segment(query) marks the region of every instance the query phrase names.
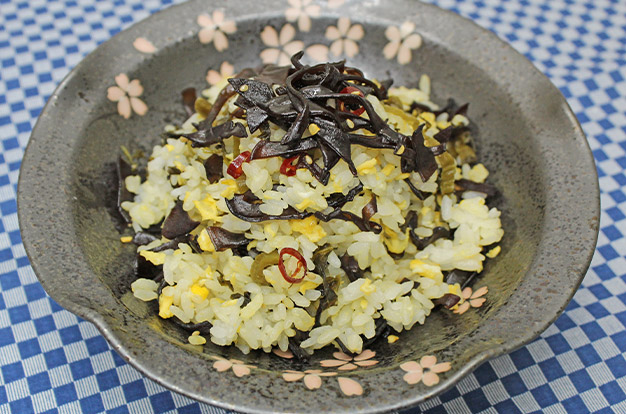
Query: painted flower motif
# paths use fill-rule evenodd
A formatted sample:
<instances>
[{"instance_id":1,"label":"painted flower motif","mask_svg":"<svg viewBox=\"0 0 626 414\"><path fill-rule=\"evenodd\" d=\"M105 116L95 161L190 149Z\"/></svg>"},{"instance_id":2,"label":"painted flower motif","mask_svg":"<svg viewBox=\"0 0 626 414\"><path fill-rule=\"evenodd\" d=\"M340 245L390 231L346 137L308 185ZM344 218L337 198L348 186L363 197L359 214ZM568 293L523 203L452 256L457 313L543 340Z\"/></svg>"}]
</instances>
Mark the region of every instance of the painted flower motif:
<instances>
[{"instance_id":1,"label":"painted flower motif","mask_svg":"<svg viewBox=\"0 0 626 414\"><path fill-rule=\"evenodd\" d=\"M351 25L350 19L346 17L342 17L338 19L337 26L329 26L326 31L325 35L327 39L333 41L330 47L330 51L336 56L339 56L345 53L345 55L351 58L358 54L359 47L357 42L363 38L364 34L363 27L359 24Z\"/></svg>"},{"instance_id":2,"label":"painted flower motif","mask_svg":"<svg viewBox=\"0 0 626 414\"><path fill-rule=\"evenodd\" d=\"M344 377L339 377L337 378L341 391L347 396L359 396L363 394L363 387L356 381L352 379Z\"/></svg>"},{"instance_id":3,"label":"painted flower motif","mask_svg":"<svg viewBox=\"0 0 626 414\"><path fill-rule=\"evenodd\" d=\"M220 67L219 72L213 69L209 70L206 77L207 82L211 85L215 85L222 81L224 78L228 78L234 76L234 69L233 65L226 61L223 61Z\"/></svg>"},{"instance_id":4,"label":"painted flower motif","mask_svg":"<svg viewBox=\"0 0 626 414\"><path fill-rule=\"evenodd\" d=\"M278 348L275 348L271 351L277 356L286 359L292 359L294 356L292 352L288 350L287 351L283 351Z\"/></svg>"},{"instance_id":5,"label":"painted flower motif","mask_svg":"<svg viewBox=\"0 0 626 414\"><path fill-rule=\"evenodd\" d=\"M147 39L143 37L138 37L133 43L133 47L140 52L148 54L152 54L153 53L157 50L155 46Z\"/></svg>"},{"instance_id":6,"label":"painted flower motif","mask_svg":"<svg viewBox=\"0 0 626 414\"><path fill-rule=\"evenodd\" d=\"M279 34L272 26L266 26L261 33L261 39L264 44L270 47L263 50L259 55L264 63L271 63L281 65L289 65L291 56L304 48L304 43L295 39L296 31L292 24L286 23L281 29Z\"/></svg>"},{"instance_id":7,"label":"painted flower motif","mask_svg":"<svg viewBox=\"0 0 626 414\"><path fill-rule=\"evenodd\" d=\"M298 381L302 378L306 387L311 390L317 389L321 387L322 383L322 377L336 376L336 373L332 372L327 372L325 373L320 370L307 370L303 372L299 371L288 370L283 372L282 376L285 381L292 382Z\"/></svg>"},{"instance_id":8,"label":"painted flower motif","mask_svg":"<svg viewBox=\"0 0 626 414\"><path fill-rule=\"evenodd\" d=\"M238 377L242 377L251 373L251 368L257 368L252 365L246 365L242 361L235 359L227 359L215 356L213 358L219 359L212 365L217 371L222 372L232 369L233 373Z\"/></svg>"},{"instance_id":9,"label":"painted flower motif","mask_svg":"<svg viewBox=\"0 0 626 414\"><path fill-rule=\"evenodd\" d=\"M320 364L324 367L335 367L341 371L357 369L359 367L365 367L372 366L378 363L379 361L370 359L376 355L376 351L365 350L360 354L354 357L352 357L342 352L337 352L333 353L334 359L320 361Z\"/></svg>"},{"instance_id":10,"label":"painted flower motif","mask_svg":"<svg viewBox=\"0 0 626 414\"><path fill-rule=\"evenodd\" d=\"M117 86L112 86L107 89L107 97L110 101L117 102L117 107L118 113L126 119L130 118L133 111L139 115L142 116L146 114L148 110L147 106L139 97L143 92L143 88L139 80L137 79L130 81L127 75L123 73L116 76L115 79Z\"/></svg>"},{"instance_id":11,"label":"painted flower motif","mask_svg":"<svg viewBox=\"0 0 626 414\"><path fill-rule=\"evenodd\" d=\"M285 12L287 21L292 22L297 22L300 30L306 32L310 31L311 27L311 17L319 17L321 9L319 5L311 4L313 0L288 0L290 7L287 8Z\"/></svg>"},{"instance_id":12,"label":"painted flower motif","mask_svg":"<svg viewBox=\"0 0 626 414\"><path fill-rule=\"evenodd\" d=\"M407 373L402 377L406 382L411 385L419 383L421 381L427 386L433 386L439 382L439 378L438 373L442 373L450 370L452 365L448 362L437 364L437 357L430 355L421 357L420 362L411 361L401 364L399 367Z\"/></svg>"},{"instance_id":13,"label":"painted flower motif","mask_svg":"<svg viewBox=\"0 0 626 414\"><path fill-rule=\"evenodd\" d=\"M321 44L314 44L307 47L305 50L306 55L310 57L314 62L319 63L326 62L329 60L328 56L329 50L328 46Z\"/></svg>"},{"instance_id":14,"label":"painted flower motif","mask_svg":"<svg viewBox=\"0 0 626 414\"><path fill-rule=\"evenodd\" d=\"M328 0L327 6L330 8L337 8L342 6L345 2L345 0Z\"/></svg>"},{"instance_id":15,"label":"painted flower motif","mask_svg":"<svg viewBox=\"0 0 626 414\"><path fill-rule=\"evenodd\" d=\"M385 34L389 42L383 49L383 53L386 59L390 60L397 56L397 61L401 64L406 64L410 62L412 58L412 50L420 47L422 43L422 39L420 35L414 32L415 26L412 22L406 21L400 27L391 26L386 29Z\"/></svg>"},{"instance_id":16,"label":"painted flower motif","mask_svg":"<svg viewBox=\"0 0 626 414\"><path fill-rule=\"evenodd\" d=\"M202 28L198 34L199 39L201 43L205 44L213 42L217 51L222 51L228 48L228 40L226 34L234 34L237 30L235 22L231 20L225 20L225 16L223 12L219 10L215 10L211 16L204 14L198 16L197 22Z\"/></svg>"},{"instance_id":17,"label":"painted flower motif","mask_svg":"<svg viewBox=\"0 0 626 414\"><path fill-rule=\"evenodd\" d=\"M466 287L462 292L462 297L465 301L452 312L459 314L462 314L471 308L469 307L477 308L482 306L487 299L483 297L488 291L487 286L483 286L472 293L472 288Z\"/></svg>"}]
</instances>

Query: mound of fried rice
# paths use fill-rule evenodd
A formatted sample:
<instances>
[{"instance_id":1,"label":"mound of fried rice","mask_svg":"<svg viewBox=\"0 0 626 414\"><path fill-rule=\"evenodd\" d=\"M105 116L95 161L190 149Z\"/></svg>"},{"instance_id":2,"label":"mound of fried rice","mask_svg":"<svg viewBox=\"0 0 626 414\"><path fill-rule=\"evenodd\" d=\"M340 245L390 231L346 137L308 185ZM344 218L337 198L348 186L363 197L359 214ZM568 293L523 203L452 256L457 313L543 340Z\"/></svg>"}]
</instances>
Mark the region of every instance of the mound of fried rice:
<instances>
[{"instance_id":1,"label":"mound of fried rice","mask_svg":"<svg viewBox=\"0 0 626 414\"><path fill-rule=\"evenodd\" d=\"M125 177L125 187L135 198L121 204L129 214L134 232L141 232L164 221L179 200L191 219L201 223L191 232L202 251L198 252L187 242L166 250L153 249L170 240L162 237L138 247L138 254L155 266L162 266L163 283L141 277L132 284L133 295L144 301L158 301L159 317L176 318L187 325L205 323L211 328L201 335L197 332L190 336L190 343L200 345L208 340L220 346L234 345L246 354L253 349L288 349L290 339L300 334L299 346L308 353L331 344L354 353L362 352L364 341L375 336L377 321L381 318L397 333L424 322L435 306L434 300L448 294L461 297L461 286L444 282L445 274L455 269L481 273L486 254L503 236L499 211L486 205L486 195L476 191L442 194L440 188L441 167L425 183L417 172L401 173L400 158L390 149L377 149L352 145L351 155L358 174L354 176L345 162L340 161L332 168L329 182L325 186L303 167L291 177L280 173L282 157L256 159L242 164L243 174L239 182L225 172L236 154L251 150L262 139L259 130L245 138L224 140L216 146L194 148L185 138L170 138L153 148L147 164L147 179L137 174ZM262 203L261 210L267 215L279 215L290 206L298 211L323 212L328 210L327 198L334 193L346 193L361 182L364 190L342 208L359 216L372 195L376 196L377 212L371 219L384 229L379 233L361 230L351 221L333 220L324 222L313 215L303 219L250 222L239 219L229 211L226 201L241 191L243 183ZM440 107L430 100L430 79L423 75L417 88L389 88L389 98L419 125L424 125L424 136L432 141L435 135L449 126L462 126L470 123L464 115L435 114ZM287 247L295 249L305 258L308 271L301 283L288 283L276 264L262 270L263 283L250 276L255 254L278 251ZM218 226L233 233L244 234L250 241L246 249L252 254L239 256L231 249L216 252L206 231L208 226ZM324 293L322 276L316 270L314 256L321 247L332 248L325 261L324 277L334 281L336 300L324 309L316 323L316 312ZM372 94L366 97L378 114L397 131L410 135L416 129ZM404 220L412 211L418 217L414 235L427 239L436 227L451 229L451 237L435 240L420 251L411 240ZM464 163L457 157L455 179L483 183L489 174L480 163ZM224 157L222 178L212 184L207 178L204 163L213 153ZM346 253L355 259L364 276L350 282L339 259ZM165 127L168 133L191 133L203 118L201 111L192 115L183 125ZM229 119L238 108L233 96L222 109L215 123ZM203 92L203 98L211 104L227 84L225 80ZM284 130L270 123L271 141L278 141L285 135ZM409 186L408 181L427 197L422 201ZM412 111L410 106L416 102L431 110Z\"/></svg>"}]
</instances>

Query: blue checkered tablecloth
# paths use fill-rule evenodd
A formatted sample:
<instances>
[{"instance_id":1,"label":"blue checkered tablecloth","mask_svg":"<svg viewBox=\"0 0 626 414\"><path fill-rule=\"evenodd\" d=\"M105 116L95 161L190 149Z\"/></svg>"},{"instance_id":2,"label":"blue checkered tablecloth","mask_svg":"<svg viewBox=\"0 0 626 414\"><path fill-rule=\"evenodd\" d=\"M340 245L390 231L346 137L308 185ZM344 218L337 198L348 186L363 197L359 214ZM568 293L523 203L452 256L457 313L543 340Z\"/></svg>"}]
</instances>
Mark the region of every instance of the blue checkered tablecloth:
<instances>
[{"instance_id":1,"label":"blue checkered tablecloth","mask_svg":"<svg viewBox=\"0 0 626 414\"><path fill-rule=\"evenodd\" d=\"M574 110L587 135L596 160L602 194L601 230L597 250L585 280L564 314L540 338L514 352L486 363L448 392L406 413L590 413L626 413L626 190L626 0L428 0L456 12L495 32L524 54L560 88ZM21 159L33 126L46 101L62 78L89 52L123 28L179 0L0 0L0 413L197 413L225 413L219 409L204 405L167 390L141 375L118 356L93 326L61 308L48 297L34 275L22 245L16 211L16 189Z\"/></svg>"}]
</instances>

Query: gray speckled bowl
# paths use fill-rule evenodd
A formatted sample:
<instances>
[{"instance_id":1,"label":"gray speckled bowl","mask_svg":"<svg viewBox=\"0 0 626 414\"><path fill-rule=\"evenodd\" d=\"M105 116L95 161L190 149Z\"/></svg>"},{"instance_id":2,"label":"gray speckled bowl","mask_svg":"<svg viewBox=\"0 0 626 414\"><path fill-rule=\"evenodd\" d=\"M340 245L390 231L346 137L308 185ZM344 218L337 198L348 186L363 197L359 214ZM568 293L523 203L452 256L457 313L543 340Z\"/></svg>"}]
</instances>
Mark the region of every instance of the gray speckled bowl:
<instances>
[{"instance_id":1,"label":"gray speckled bowl","mask_svg":"<svg viewBox=\"0 0 626 414\"><path fill-rule=\"evenodd\" d=\"M34 130L22 166L18 196L19 216L24 243L33 266L47 292L64 307L93 322L125 359L151 378L173 390L214 405L248 412L379 412L413 405L445 390L486 360L510 351L535 338L555 320L575 292L588 267L598 232L599 196L596 172L586 139L568 105L555 87L523 57L489 32L449 12L409 0L377 1L314 1L303 10L291 7L286 0L224 2L197 0L161 12L119 34L92 53L65 79L46 106ZM501 254L489 263L476 285L490 288L483 306L459 315L446 311L435 312L424 325L402 334L398 343L376 343L353 371L321 366L320 361L332 359L332 349L319 353L305 366L277 356L255 353L245 356L236 349L206 345L203 350L187 344L187 335L170 322L158 319L151 305L135 300L129 292L132 275L133 246L121 244L107 207L112 197L106 186L107 165L117 158L120 146L148 148L158 142L164 124L184 117L178 93L187 86L204 87L208 69L228 71L227 61L238 70L265 60L280 59L303 47L310 61L330 53L350 54L349 64L363 68L369 76L383 78L389 72L398 85L415 85L421 73L431 74L434 100L443 104L448 97L471 103L469 115L478 126L477 144L480 158L492 173L491 181L501 190L504 234ZM321 375L309 372L285 374L285 370L300 371L322 369ZM338 20L339 16L350 16L350 21Z\"/></svg>"}]
</instances>

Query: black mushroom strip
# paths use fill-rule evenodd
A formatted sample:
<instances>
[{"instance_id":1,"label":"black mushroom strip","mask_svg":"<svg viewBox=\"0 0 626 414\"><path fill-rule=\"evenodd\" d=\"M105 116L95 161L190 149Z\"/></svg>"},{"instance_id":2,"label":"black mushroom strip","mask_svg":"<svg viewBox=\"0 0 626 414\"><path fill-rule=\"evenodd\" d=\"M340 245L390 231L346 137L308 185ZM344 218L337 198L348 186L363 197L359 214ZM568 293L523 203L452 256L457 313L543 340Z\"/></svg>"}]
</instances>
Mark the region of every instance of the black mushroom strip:
<instances>
[{"instance_id":1,"label":"black mushroom strip","mask_svg":"<svg viewBox=\"0 0 626 414\"><path fill-rule=\"evenodd\" d=\"M477 275L477 272L473 272L465 271L458 269L454 269L447 274L444 278L444 281L449 284L459 284L462 289L469 285L472 281Z\"/></svg>"},{"instance_id":2,"label":"black mushroom strip","mask_svg":"<svg viewBox=\"0 0 626 414\"><path fill-rule=\"evenodd\" d=\"M327 263L328 256L332 250L332 248L324 247L317 250L313 256L313 260L315 267L315 272L321 276L323 281L321 287L321 295L318 307L315 314L315 326L320 326L321 324L320 320L322 312L335 304L338 298L336 291L338 290L339 280L335 278L331 278L327 273L328 264Z\"/></svg>"},{"instance_id":3,"label":"black mushroom strip","mask_svg":"<svg viewBox=\"0 0 626 414\"><path fill-rule=\"evenodd\" d=\"M429 195L429 193L424 192L418 189L417 188L409 179L404 180L408 185L411 191L417 198L421 200L425 200Z\"/></svg>"},{"instance_id":4,"label":"black mushroom strip","mask_svg":"<svg viewBox=\"0 0 626 414\"><path fill-rule=\"evenodd\" d=\"M190 234L186 234L177 237L162 244L151 249L149 251L158 252L162 252L168 250L174 250L178 249L180 243L188 244L194 238Z\"/></svg>"},{"instance_id":5,"label":"black mushroom strip","mask_svg":"<svg viewBox=\"0 0 626 414\"><path fill-rule=\"evenodd\" d=\"M434 305L439 305L449 309L453 307L460 301L460 297L454 294L448 293L446 294L445 294L441 297L433 300Z\"/></svg>"},{"instance_id":6,"label":"black mushroom strip","mask_svg":"<svg viewBox=\"0 0 626 414\"><path fill-rule=\"evenodd\" d=\"M194 133L183 135L192 142L192 147L207 147L222 141L222 140L232 136L241 137L246 137L247 135L245 128L242 123L236 123L232 121L226 121L225 123L215 126L208 126Z\"/></svg>"},{"instance_id":7,"label":"black mushroom strip","mask_svg":"<svg viewBox=\"0 0 626 414\"><path fill-rule=\"evenodd\" d=\"M299 362L307 362L310 358L306 351L299 345L308 338L307 333L297 329L295 330L296 334L288 339L288 348Z\"/></svg>"},{"instance_id":8,"label":"black mushroom strip","mask_svg":"<svg viewBox=\"0 0 626 414\"><path fill-rule=\"evenodd\" d=\"M436 134L435 133L434 138L441 144L445 144L450 141L451 137L452 139L453 133L455 128L453 126L449 126Z\"/></svg>"},{"instance_id":9,"label":"black mushroom strip","mask_svg":"<svg viewBox=\"0 0 626 414\"><path fill-rule=\"evenodd\" d=\"M176 317L170 319L173 323L185 330L190 332L199 331L200 335L204 335L209 336L210 334L210 329L212 328L212 324L208 321L197 323L186 323L182 321Z\"/></svg>"},{"instance_id":10,"label":"black mushroom strip","mask_svg":"<svg viewBox=\"0 0 626 414\"><path fill-rule=\"evenodd\" d=\"M221 110L228 100L236 94L231 85L227 85L219 94L215 102L204 120L195 125L197 131L189 134L183 134L183 136L191 141L193 147L208 147L232 136L241 137L246 137L247 133L243 124L234 122L230 120L215 126L213 124ZM245 69L236 76L251 76L255 74L255 71L251 69Z\"/></svg>"},{"instance_id":11,"label":"black mushroom strip","mask_svg":"<svg viewBox=\"0 0 626 414\"><path fill-rule=\"evenodd\" d=\"M386 320L381 317L375 320L375 335L371 338L366 338L363 342L363 350L369 347L380 338L384 338L390 335L391 329L388 324Z\"/></svg>"},{"instance_id":12,"label":"black mushroom strip","mask_svg":"<svg viewBox=\"0 0 626 414\"><path fill-rule=\"evenodd\" d=\"M260 200L253 195L251 191L249 191L243 194L235 194L232 199L226 200L227 206L231 213L238 218L250 222L260 222L270 220L280 220L303 219L311 215L313 213L305 212L298 212L295 208L291 207L286 208L281 215L270 215L263 213L260 209Z\"/></svg>"},{"instance_id":13,"label":"black mushroom strip","mask_svg":"<svg viewBox=\"0 0 626 414\"><path fill-rule=\"evenodd\" d=\"M446 274L444 278L445 283L452 285L457 284L463 289L470 284L477 274L476 272L469 272L458 269L454 269ZM448 293L439 298L432 300L435 305L443 306L448 309L452 308L460 302L461 298L457 295L450 293Z\"/></svg>"},{"instance_id":14,"label":"black mushroom strip","mask_svg":"<svg viewBox=\"0 0 626 414\"><path fill-rule=\"evenodd\" d=\"M138 246L146 245L156 240L159 240L160 238L151 233L145 232L142 231L137 233L133 236L132 243L133 243Z\"/></svg>"},{"instance_id":15,"label":"black mushroom strip","mask_svg":"<svg viewBox=\"0 0 626 414\"><path fill-rule=\"evenodd\" d=\"M140 254L136 254L133 266L136 277L150 279L157 281L163 278L163 272L162 265L155 265L146 259Z\"/></svg>"},{"instance_id":16,"label":"black mushroom strip","mask_svg":"<svg viewBox=\"0 0 626 414\"><path fill-rule=\"evenodd\" d=\"M454 269L446 274L444 278L445 283L452 285L457 284L463 289L470 284L477 274L476 272L469 272L458 269ZM448 293L439 298L432 300L434 304L450 309L460 302L461 298L454 294Z\"/></svg>"},{"instance_id":17,"label":"black mushroom strip","mask_svg":"<svg viewBox=\"0 0 626 414\"><path fill-rule=\"evenodd\" d=\"M223 157L217 154L213 154L204 161L206 162L203 163L208 181L213 184L219 181L223 176Z\"/></svg>"},{"instance_id":18,"label":"black mushroom strip","mask_svg":"<svg viewBox=\"0 0 626 414\"><path fill-rule=\"evenodd\" d=\"M428 181L432 175L437 170L438 166L432 151L424 145L424 138L422 133L424 126L422 123L407 142L410 147L405 149L401 157L401 164L402 172L408 172L417 171L424 182Z\"/></svg>"},{"instance_id":19,"label":"black mushroom strip","mask_svg":"<svg viewBox=\"0 0 626 414\"><path fill-rule=\"evenodd\" d=\"M314 139L302 139L294 145L286 145L279 142L264 140L261 141L252 149L250 160L275 157L279 156L284 158L288 158L305 153L305 152L319 147L318 142Z\"/></svg>"},{"instance_id":20,"label":"black mushroom strip","mask_svg":"<svg viewBox=\"0 0 626 414\"><path fill-rule=\"evenodd\" d=\"M168 239L174 239L190 232L197 227L201 223L191 219L188 214L183 208L183 201L178 200L163 223L162 235Z\"/></svg>"},{"instance_id":21,"label":"black mushroom strip","mask_svg":"<svg viewBox=\"0 0 626 414\"><path fill-rule=\"evenodd\" d=\"M486 183L479 183L465 179L455 181L455 190L463 192L466 191L473 191L483 193L489 196L493 196L497 195L497 191L496 187L490 184Z\"/></svg>"},{"instance_id":22,"label":"black mushroom strip","mask_svg":"<svg viewBox=\"0 0 626 414\"><path fill-rule=\"evenodd\" d=\"M355 258L351 256L346 252L340 259L341 263L341 267L344 271L350 282L353 282L363 277L363 272L360 268Z\"/></svg>"},{"instance_id":23,"label":"black mushroom strip","mask_svg":"<svg viewBox=\"0 0 626 414\"><path fill-rule=\"evenodd\" d=\"M344 211L338 208L327 214L316 212L315 216L319 219L326 222L336 219L353 222L361 231L368 232L373 232L377 234L382 231L382 226L379 224L370 220L377 211L376 197L374 194L368 203L364 206L361 213L361 217L353 213L346 211Z\"/></svg>"},{"instance_id":24,"label":"black mushroom strip","mask_svg":"<svg viewBox=\"0 0 626 414\"><path fill-rule=\"evenodd\" d=\"M188 117L192 115L195 111L195 104L197 96L195 88L190 87L183 90L181 94L183 106Z\"/></svg>"},{"instance_id":25,"label":"black mushroom strip","mask_svg":"<svg viewBox=\"0 0 626 414\"><path fill-rule=\"evenodd\" d=\"M328 206L335 209L342 207L349 202L353 201L356 196L360 194L363 190L363 184L359 183L357 186L349 190L347 194L339 193L335 193L331 194L327 200Z\"/></svg>"},{"instance_id":26,"label":"black mushroom strip","mask_svg":"<svg viewBox=\"0 0 626 414\"><path fill-rule=\"evenodd\" d=\"M450 230L444 227L439 226L434 228L431 236L425 238L421 238L416 235L412 229L410 235L411 240L419 250L423 250L429 245L442 238L448 238L451 234Z\"/></svg>"},{"instance_id":27,"label":"black mushroom strip","mask_svg":"<svg viewBox=\"0 0 626 414\"><path fill-rule=\"evenodd\" d=\"M216 251L223 251L229 249L236 249L245 247L249 244L250 240L246 238L244 234L236 233L231 232L216 226L211 226L206 228L206 230Z\"/></svg>"},{"instance_id":28,"label":"black mushroom strip","mask_svg":"<svg viewBox=\"0 0 626 414\"><path fill-rule=\"evenodd\" d=\"M141 252L137 252L135 256L134 267L135 275L139 278L143 278L152 279L158 282L163 279L163 265L155 265L144 257ZM183 234L148 250L152 252L161 252L172 249L178 249L179 243L190 243L193 237L189 234ZM161 238L147 232L138 232L133 238L132 242L139 246L146 245L156 240L160 240Z\"/></svg>"},{"instance_id":29,"label":"black mushroom strip","mask_svg":"<svg viewBox=\"0 0 626 414\"><path fill-rule=\"evenodd\" d=\"M311 173L318 181L324 185L328 184L330 176L330 172L327 168L322 168L316 163L308 156L300 156L296 165L296 169L304 168L308 169ZM322 154L324 154L324 148L322 145Z\"/></svg>"}]
</instances>

